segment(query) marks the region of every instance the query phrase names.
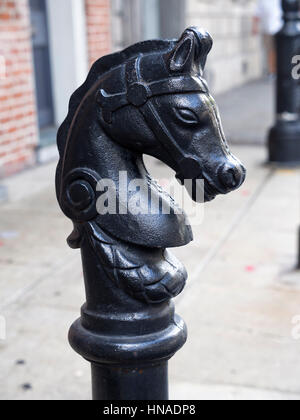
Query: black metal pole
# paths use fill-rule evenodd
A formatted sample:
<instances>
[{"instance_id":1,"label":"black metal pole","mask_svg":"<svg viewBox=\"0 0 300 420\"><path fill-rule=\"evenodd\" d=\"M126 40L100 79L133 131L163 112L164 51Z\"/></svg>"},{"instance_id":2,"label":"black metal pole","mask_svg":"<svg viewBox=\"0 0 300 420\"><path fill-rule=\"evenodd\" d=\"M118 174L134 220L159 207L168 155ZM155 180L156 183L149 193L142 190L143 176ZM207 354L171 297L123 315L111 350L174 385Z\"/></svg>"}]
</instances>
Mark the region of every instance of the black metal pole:
<instances>
[{"instance_id":1,"label":"black metal pole","mask_svg":"<svg viewBox=\"0 0 300 420\"><path fill-rule=\"evenodd\" d=\"M269 136L269 162L290 166L300 164L300 96L299 80L293 76L293 69L295 66L294 57L300 54L300 14L299 10L300 4L299 0L282 0L284 23L283 27L276 37L277 63L276 106L276 124L271 130Z\"/></svg>"},{"instance_id":2,"label":"black metal pole","mask_svg":"<svg viewBox=\"0 0 300 420\"><path fill-rule=\"evenodd\" d=\"M216 107L202 78L207 56L212 46L212 39L207 32L193 27L186 30L178 41L152 41L138 44L122 52L104 57L94 64L85 83L71 96L68 116L57 134L60 159L57 169L56 188L58 201L65 215L73 221L74 229L68 240L70 247L81 250L86 294L86 302L82 308L80 317L72 326L69 333L69 341L74 350L91 363L94 400L168 400L168 361L184 344L187 338L187 329L182 319L176 314L172 299L181 293L187 280L187 273L184 267L167 249L186 245L193 240L192 230L185 214L151 177L144 166L142 155L147 154L158 158L174 169L179 181L192 180L186 187L194 201L211 201L220 193L225 194L240 187L244 180L246 170L225 144L225 140ZM199 180L206 176L204 192Z\"/></svg>"},{"instance_id":3,"label":"black metal pole","mask_svg":"<svg viewBox=\"0 0 300 420\"><path fill-rule=\"evenodd\" d=\"M162 362L157 364L151 364L147 366L124 366L120 367L112 366L104 366L92 364L92 378L93 400L125 400L129 401L136 400L169 400L168 383L168 362Z\"/></svg>"},{"instance_id":4,"label":"black metal pole","mask_svg":"<svg viewBox=\"0 0 300 420\"><path fill-rule=\"evenodd\" d=\"M92 378L93 400L163 400L168 399L168 361L184 344L187 338L187 331L183 320L175 314L174 304L170 301L157 304L146 304L130 297L127 293L111 283L111 279L107 274L105 267L100 267L98 257L93 246L89 241L83 241L81 249L86 290L86 304L82 307L81 318L72 325L69 334L69 341L74 350L91 363L92 367Z\"/></svg>"}]
</instances>

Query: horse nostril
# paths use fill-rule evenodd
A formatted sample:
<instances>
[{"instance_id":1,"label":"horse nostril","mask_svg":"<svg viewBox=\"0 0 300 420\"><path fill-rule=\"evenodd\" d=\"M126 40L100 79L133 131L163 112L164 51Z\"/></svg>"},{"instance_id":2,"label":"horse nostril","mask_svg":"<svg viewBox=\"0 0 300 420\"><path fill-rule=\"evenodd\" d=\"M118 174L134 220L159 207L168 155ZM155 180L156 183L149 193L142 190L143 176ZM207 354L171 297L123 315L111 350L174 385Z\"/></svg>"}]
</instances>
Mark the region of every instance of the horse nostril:
<instances>
[{"instance_id":1,"label":"horse nostril","mask_svg":"<svg viewBox=\"0 0 300 420\"><path fill-rule=\"evenodd\" d=\"M221 181L224 186L230 188L234 188L236 185L237 184L234 170L231 168L225 170L221 178Z\"/></svg>"},{"instance_id":2,"label":"horse nostril","mask_svg":"<svg viewBox=\"0 0 300 420\"><path fill-rule=\"evenodd\" d=\"M231 190L239 187L243 182L245 178L245 168L241 165L225 164L219 173L219 179L222 185L227 189Z\"/></svg>"}]
</instances>

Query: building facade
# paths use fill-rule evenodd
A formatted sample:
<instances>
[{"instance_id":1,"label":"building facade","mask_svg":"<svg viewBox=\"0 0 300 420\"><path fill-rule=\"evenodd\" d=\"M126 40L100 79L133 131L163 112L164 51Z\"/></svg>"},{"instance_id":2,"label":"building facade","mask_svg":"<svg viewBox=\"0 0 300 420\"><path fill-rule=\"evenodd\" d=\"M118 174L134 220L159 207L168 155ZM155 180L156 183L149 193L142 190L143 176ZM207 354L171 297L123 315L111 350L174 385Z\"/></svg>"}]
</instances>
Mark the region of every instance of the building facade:
<instances>
[{"instance_id":1,"label":"building facade","mask_svg":"<svg viewBox=\"0 0 300 420\"><path fill-rule=\"evenodd\" d=\"M210 32L214 40L214 47L209 57L206 72L206 76L214 93L220 93L259 77L262 75L262 65L261 42L260 38L253 35L252 30L253 16L257 0L111 0L112 8L112 21L113 49L119 49L139 40L159 37L166 38L178 37L187 26L202 26Z\"/></svg>"},{"instance_id":2,"label":"building facade","mask_svg":"<svg viewBox=\"0 0 300 420\"><path fill-rule=\"evenodd\" d=\"M207 77L214 93L221 92L260 76L262 71L259 40L251 34L251 23L255 0L54 0L0 0L0 178L10 175L55 155L55 132L67 113L68 101L71 94L84 80L92 63L103 55L144 39L177 37L188 25L199 25L208 29L214 38L215 45L208 62Z\"/></svg>"},{"instance_id":3,"label":"building facade","mask_svg":"<svg viewBox=\"0 0 300 420\"><path fill-rule=\"evenodd\" d=\"M110 0L0 0L0 178L13 174L44 159L43 152L48 149L46 156L55 152L55 148L46 147L55 144L55 131L66 115L70 95L85 79L89 67L95 59L111 51L110 11Z\"/></svg>"},{"instance_id":4,"label":"building facade","mask_svg":"<svg viewBox=\"0 0 300 420\"><path fill-rule=\"evenodd\" d=\"M263 72L262 51L262 45L260 37L254 36L252 32L253 24L253 17L256 5L256 0L187 0L186 5L186 12L185 16L187 25L198 25L206 28L212 34L214 41L214 47L209 57L207 67L207 78L211 88L214 93L219 93L227 91L235 87L261 77Z\"/></svg>"},{"instance_id":5,"label":"building facade","mask_svg":"<svg viewBox=\"0 0 300 420\"><path fill-rule=\"evenodd\" d=\"M37 139L36 108L33 81L33 74L32 53L30 39L29 11L26 0L13 1L2 1L0 5L0 63L1 67L0 92L0 176L4 176L17 171L34 162L34 156L33 152Z\"/></svg>"}]
</instances>

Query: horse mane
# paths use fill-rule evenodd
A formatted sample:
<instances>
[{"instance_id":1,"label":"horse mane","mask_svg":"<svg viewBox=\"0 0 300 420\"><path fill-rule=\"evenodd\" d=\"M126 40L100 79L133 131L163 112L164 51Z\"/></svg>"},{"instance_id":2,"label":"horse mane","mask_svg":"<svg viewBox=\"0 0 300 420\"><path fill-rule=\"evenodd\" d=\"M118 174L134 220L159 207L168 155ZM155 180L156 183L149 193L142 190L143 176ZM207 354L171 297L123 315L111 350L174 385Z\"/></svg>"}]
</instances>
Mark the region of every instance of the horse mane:
<instances>
[{"instance_id":1,"label":"horse mane","mask_svg":"<svg viewBox=\"0 0 300 420\"><path fill-rule=\"evenodd\" d=\"M93 64L85 82L74 92L70 99L68 113L58 132L57 139L57 143L61 159L62 158L65 150L67 136L75 114L85 95L99 79L116 67L117 67L123 64L127 61L141 53L147 54L148 53L154 53L160 51L166 51L173 47L177 40L151 40L138 43L129 47L122 51L102 57Z\"/></svg>"}]
</instances>

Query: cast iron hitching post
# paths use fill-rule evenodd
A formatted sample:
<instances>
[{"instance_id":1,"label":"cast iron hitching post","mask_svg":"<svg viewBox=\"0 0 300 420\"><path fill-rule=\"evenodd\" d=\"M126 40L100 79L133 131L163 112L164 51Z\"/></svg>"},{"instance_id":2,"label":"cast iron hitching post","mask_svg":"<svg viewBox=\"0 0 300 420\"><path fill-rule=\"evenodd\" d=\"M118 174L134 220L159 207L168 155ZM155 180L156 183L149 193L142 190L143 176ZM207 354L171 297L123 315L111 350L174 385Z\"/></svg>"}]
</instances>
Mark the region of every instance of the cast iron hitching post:
<instances>
[{"instance_id":1,"label":"cast iron hitching post","mask_svg":"<svg viewBox=\"0 0 300 420\"><path fill-rule=\"evenodd\" d=\"M284 23L283 27L276 36L277 62L277 71L276 106L277 114L275 126L271 130L269 136L269 162L284 165L291 165L300 164L300 92L299 79L294 73L294 69L296 65L295 58L300 55L300 23L299 0L282 0Z\"/></svg>"},{"instance_id":2,"label":"cast iron hitching post","mask_svg":"<svg viewBox=\"0 0 300 420\"><path fill-rule=\"evenodd\" d=\"M239 187L245 179L245 169L231 153L226 143L216 106L203 79L203 71L207 56L212 46L212 40L208 33L198 28L188 28L178 41L150 41L137 44L119 53L101 58L93 66L86 81L71 97L68 116L58 132L58 144L60 155L56 179L57 197L62 210L73 221L74 229L68 240L70 247L81 249L86 293L86 302L81 311L81 317L70 329L69 339L71 347L92 364L93 399L98 400L168 400L168 361L185 343L187 335L185 324L175 313L171 299L183 290L187 277L185 267L166 249L188 244L192 239L192 231L185 214L148 174L142 158L145 153L161 160L175 171L177 179L183 184L188 178L187 190L194 201L210 201L218 194L225 194Z\"/></svg>"}]
</instances>

